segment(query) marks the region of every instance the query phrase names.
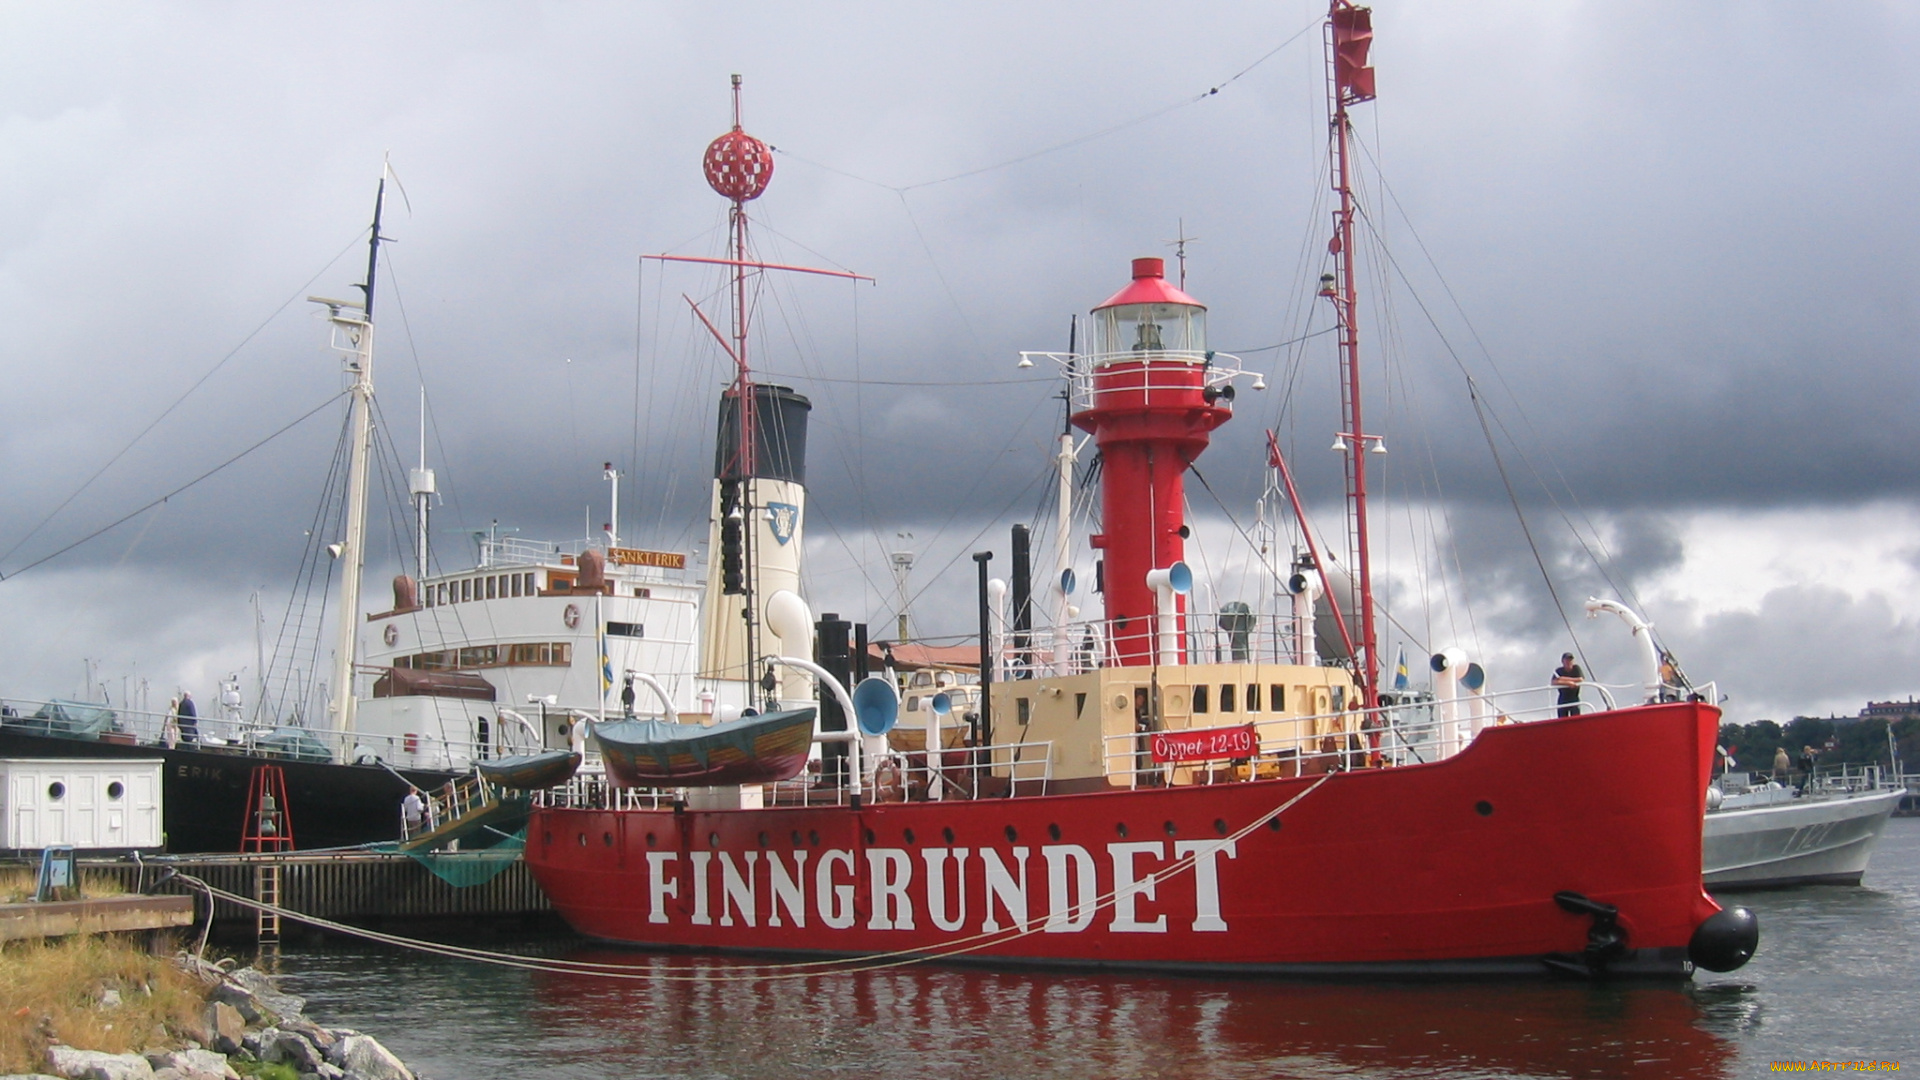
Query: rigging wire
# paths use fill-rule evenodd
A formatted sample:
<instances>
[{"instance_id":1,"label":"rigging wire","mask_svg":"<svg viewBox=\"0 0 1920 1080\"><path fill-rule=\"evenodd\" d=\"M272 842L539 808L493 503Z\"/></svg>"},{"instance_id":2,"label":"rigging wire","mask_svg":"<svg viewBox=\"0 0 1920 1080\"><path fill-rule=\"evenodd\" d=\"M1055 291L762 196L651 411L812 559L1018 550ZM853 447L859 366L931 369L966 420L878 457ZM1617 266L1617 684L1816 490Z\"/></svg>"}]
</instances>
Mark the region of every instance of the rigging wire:
<instances>
[{"instance_id":1,"label":"rigging wire","mask_svg":"<svg viewBox=\"0 0 1920 1080\"><path fill-rule=\"evenodd\" d=\"M217 897L247 909L271 913L337 933L450 958L519 969L617 979L669 982L759 982L879 971L964 956L1046 932L1049 919L1021 919L1004 928L987 929L929 948L906 948L871 954L779 963L744 964L723 974L701 973L683 975L634 970L631 965L524 956L407 938L338 922L265 903L250 897L222 890L188 874L175 874ZM1141 884L1114 887L1075 906L1090 917L1114 908L1129 890L1154 887L1193 872L1200 860L1278 821L1281 816L1339 774L1327 772L1269 811L1253 817L1247 824L1207 846L1199 847L1146 877Z\"/></svg>"},{"instance_id":2,"label":"rigging wire","mask_svg":"<svg viewBox=\"0 0 1920 1080\"><path fill-rule=\"evenodd\" d=\"M1317 18L1229 77L1203 91L1134 118L993 164L979 167L937 178L904 185L889 184L804 158L776 146L768 146L771 150L805 164L904 196L908 192L985 174L1020 164L1101 139L1211 98L1257 68L1324 22L1324 17Z\"/></svg>"},{"instance_id":3,"label":"rigging wire","mask_svg":"<svg viewBox=\"0 0 1920 1080\"><path fill-rule=\"evenodd\" d=\"M1381 169L1371 150L1364 141L1356 140L1374 168L1380 187L1404 223L1453 308L1528 431L1545 456L1561 491L1565 492L1585 526L1584 533L1560 503L1559 495L1523 450L1520 458L1603 579L1637 608L1643 606L1630 580L1616 580L1610 568L1615 559L1599 528L1585 508L1549 446L1540 433L1478 331ZM1414 296L1429 323L1464 376L1470 374L1400 266L1382 242L1382 250L1396 274ZM1521 445L1508 430L1499 412L1491 413L1493 422L1518 450ZM1370 232L1377 232L1373 223L1363 216Z\"/></svg>"},{"instance_id":4,"label":"rigging wire","mask_svg":"<svg viewBox=\"0 0 1920 1080\"><path fill-rule=\"evenodd\" d=\"M282 427L205 472L166 493L84 536L5 575L0 575L0 581L13 580L22 574L54 559L108 532L122 524L190 489L288 432L329 405L342 394L336 394Z\"/></svg>"},{"instance_id":5,"label":"rigging wire","mask_svg":"<svg viewBox=\"0 0 1920 1080\"><path fill-rule=\"evenodd\" d=\"M1570 638L1582 652L1581 661L1586 664L1584 651L1570 621L1520 505L1482 408L1477 386L1470 376L1467 381L1467 388L1488 447L1528 545L1554 603L1554 608L1566 628Z\"/></svg>"},{"instance_id":6,"label":"rigging wire","mask_svg":"<svg viewBox=\"0 0 1920 1080\"><path fill-rule=\"evenodd\" d=\"M65 499L23 536L4 552L0 552L0 561L9 558L38 533L220 370L293 303L304 295L309 288L350 250L356 246L368 230L362 228L339 252L247 334L184 392L127 442Z\"/></svg>"},{"instance_id":7,"label":"rigging wire","mask_svg":"<svg viewBox=\"0 0 1920 1080\"><path fill-rule=\"evenodd\" d=\"M320 593L319 607L324 612L332 581L321 555L326 545L325 537L344 517L345 492L342 477L348 465L351 434L351 411L342 413L340 429L306 536L300 562L290 585L287 605L282 616L267 674L263 676L271 692L276 677L279 683L273 713L276 719L289 715L286 701L291 694L301 694L292 711L297 718L304 693L296 664L304 658L311 665L308 670L317 673L324 618L310 619L316 588ZM283 654L285 658L284 674L276 676ZM306 641L309 624L312 628L312 642ZM256 719L264 701L256 706Z\"/></svg>"}]
</instances>

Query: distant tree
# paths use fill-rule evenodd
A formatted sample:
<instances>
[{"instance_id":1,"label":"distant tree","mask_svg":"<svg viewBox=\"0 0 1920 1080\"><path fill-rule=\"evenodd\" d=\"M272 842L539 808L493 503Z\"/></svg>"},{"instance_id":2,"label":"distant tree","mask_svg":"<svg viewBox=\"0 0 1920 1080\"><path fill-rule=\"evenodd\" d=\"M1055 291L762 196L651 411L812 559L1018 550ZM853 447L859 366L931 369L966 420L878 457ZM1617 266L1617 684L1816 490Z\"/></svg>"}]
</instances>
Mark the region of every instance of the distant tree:
<instances>
[{"instance_id":1,"label":"distant tree","mask_svg":"<svg viewBox=\"0 0 1920 1080\"><path fill-rule=\"evenodd\" d=\"M1763 774L1770 774L1775 750L1783 743L1781 726L1772 720L1758 720L1745 724L1724 724L1720 731L1720 745L1728 748L1736 761L1734 770Z\"/></svg>"},{"instance_id":2,"label":"distant tree","mask_svg":"<svg viewBox=\"0 0 1920 1080\"><path fill-rule=\"evenodd\" d=\"M1830 719L1811 717L1795 717L1785 728L1782 740L1790 755L1797 759L1803 747L1812 747L1817 754L1824 754L1827 742L1835 736L1836 724Z\"/></svg>"}]
</instances>

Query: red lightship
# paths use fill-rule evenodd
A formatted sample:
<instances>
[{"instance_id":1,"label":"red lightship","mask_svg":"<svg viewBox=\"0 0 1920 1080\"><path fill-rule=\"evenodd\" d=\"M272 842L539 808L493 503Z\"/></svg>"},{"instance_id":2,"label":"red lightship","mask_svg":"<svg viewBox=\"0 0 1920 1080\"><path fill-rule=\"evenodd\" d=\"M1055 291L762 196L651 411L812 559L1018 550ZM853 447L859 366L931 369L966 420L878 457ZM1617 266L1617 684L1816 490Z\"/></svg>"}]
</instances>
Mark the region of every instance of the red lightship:
<instances>
[{"instance_id":1,"label":"red lightship","mask_svg":"<svg viewBox=\"0 0 1920 1080\"><path fill-rule=\"evenodd\" d=\"M1433 694L1381 693L1367 545L1365 456L1380 440L1362 425L1347 161L1347 106L1372 98L1369 10L1333 0L1328 27L1334 149L1335 269L1322 292L1339 313L1347 475L1357 603L1337 616L1344 660L1321 662L1314 598L1333 593L1317 552L1301 557L1290 585L1293 609L1265 632L1246 608L1209 614L1227 635L1212 661L1192 654L1183 476L1231 414L1236 386L1259 378L1206 346L1206 308L1166 279L1161 259L1135 260L1131 284L1091 312L1091 351L1051 355L1071 384L1071 420L1100 451L1104 620L1072 623L1070 573L1049 594L1058 615L1051 633L1026 621L1024 533L1016 533L1012 634L993 634L982 561L983 701L962 742L936 705L916 743L876 738L893 722L882 692L845 702L870 737L820 724L830 750L821 778L752 790L705 789L647 808L626 794L607 807L554 798L533 814L525 858L558 911L583 935L640 946L841 957L877 956L1224 974L1374 977L1577 974L1683 978L1697 965L1729 971L1751 955L1758 931L1749 912L1720 909L1701 887L1701 824L1720 711L1706 701L1658 701L1572 713L1494 701L1475 667L1453 650L1435 655ZM821 664L846 654L846 623L819 623ZM766 628L785 645L802 633L770 603ZM1061 444L1064 503L1077 446L1069 435ZM874 757L906 782L874 784Z\"/></svg>"}]
</instances>

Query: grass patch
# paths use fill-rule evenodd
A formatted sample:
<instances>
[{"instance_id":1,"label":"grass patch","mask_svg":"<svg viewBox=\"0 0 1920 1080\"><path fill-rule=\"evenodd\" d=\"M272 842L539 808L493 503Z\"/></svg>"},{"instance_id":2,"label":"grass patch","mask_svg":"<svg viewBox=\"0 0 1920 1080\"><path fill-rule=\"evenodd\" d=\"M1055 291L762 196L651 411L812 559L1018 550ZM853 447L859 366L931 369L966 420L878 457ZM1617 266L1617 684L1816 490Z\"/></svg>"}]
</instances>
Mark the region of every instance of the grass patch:
<instances>
[{"instance_id":1,"label":"grass patch","mask_svg":"<svg viewBox=\"0 0 1920 1080\"><path fill-rule=\"evenodd\" d=\"M33 900L37 886L37 869L32 867L13 867L0 870L0 903L18 903ZM128 891L117 875L109 872L82 870L82 897L94 898L126 895Z\"/></svg>"},{"instance_id":2,"label":"grass patch","mask_svg":"<svg viewBox=\"0 0 1920 1080\"><path fill-rule=\"evenodd\" d=\"M176 1047L199 1028L205 1000L201 983L165 958L152 955L133 940L104 936L78 936L50 941L16 941L0 947L0 1037L0 1074L42 1071L47 1047L55 1042L114 1054ZM107 990L118 991L122 1004L104 1009L100 1003Z\"/></svg>"}]
</instances>

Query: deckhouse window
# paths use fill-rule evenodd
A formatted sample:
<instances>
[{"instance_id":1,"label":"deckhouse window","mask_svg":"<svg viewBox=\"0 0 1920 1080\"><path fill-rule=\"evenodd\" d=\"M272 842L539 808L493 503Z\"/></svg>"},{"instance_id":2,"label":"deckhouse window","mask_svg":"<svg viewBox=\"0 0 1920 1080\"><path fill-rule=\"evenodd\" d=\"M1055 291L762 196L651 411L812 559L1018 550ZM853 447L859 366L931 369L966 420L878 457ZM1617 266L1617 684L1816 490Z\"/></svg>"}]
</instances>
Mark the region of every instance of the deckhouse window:
<instances>
[{"instance_id":1,"label":"deckhouse window","mask_svg":"<svg viewBox=\"0 0 1920 1080\"><path fill-rule=\"evenodd\" d=\"M1220 688L1220 713L1231 713L1235 711L1236 687L1232 684L1223 684Z\"/></svg>"},{"instance_id":2,"label":"deckhouse window","mask_svg":"<svg viewBox=\"0 0 1920 1080\"><path fill-rule=\"evenodd\" d=\"M644 637L644 631L643 624L636 623L618 622L609 621L606 625L606 631L608 635L638 638Z\"/></svg>"},{"instance_id":3,"label":"deckhouse window","mask_svg":"<svg viewBox=\"0 0 1920 1080\"><path fill-rule=\"evenodd\" d=\"M496 588L498 580L496 576L488 576L485 580L485 599L496 599Z\"/></svg>"},{"instance_id":4,"label":"deckhouse window","mask_svg":"<svg viewBox=\"0 0 1920 1080\"><path fill-rule=\"evenodd\" d=\"M535 594L536 590L535 579L535 574L532 572L527 572L524 576L525 594L530 596Z\"/></svg>"},{"instance_id":5,"label":"deckhouse window","mask_svg":"<svg viewBox=\"0 0 1920 1080\"><path fill-rule=\"evenodd\" d=\"M1261 710L1261 703L1258 684L1246 684L1245 708L1247 712L1257 712Z\"/></svg>"},{"instance_id":6,"label":"deckhouse window","mask_svg":"<svg viewBox=\"0 0 1920 1080\"><path fill-rule=\"evenodd\" d=\"M1192 712L1197 713L1205 713L1209 711L1209 688L1204 685L1197 685L1192 688Z\"/></svg>"},{"instance_id":7,"label":"deckhouse window","mask_svg":"<svg viewBox=\"0 0 1920 1080\"><path fill-rule=\"evenodd\" d=\"M461 594L460 599L461 602L467 602L471 600L471 579L462 579L460 583Z\"/></svg>"},{"instance_id":8,"label":"deckhouse window","mask_svg":"<svg viewBox=\"0 0 1920 1080\"><path fill-rule=\"evenodd\" d=\"M518 574L510 575L511 591L511 596L518 597L522 595L522 577Z\"/></svg>"},{"instance_id":9,"label":"deckhouse window","mask_svg":"<svg viewBox=\"0 0 1920 1080\"><path fill-rule=\"evenodd\" d=\"M1285 686L1278 684L1270 684L1270 700L1271 712L1286 712L1286 699Z\"/></svg>"}]
</instances>

